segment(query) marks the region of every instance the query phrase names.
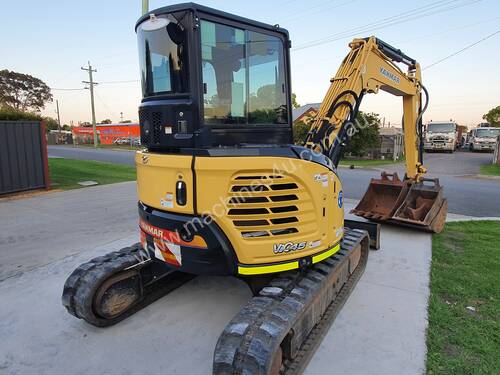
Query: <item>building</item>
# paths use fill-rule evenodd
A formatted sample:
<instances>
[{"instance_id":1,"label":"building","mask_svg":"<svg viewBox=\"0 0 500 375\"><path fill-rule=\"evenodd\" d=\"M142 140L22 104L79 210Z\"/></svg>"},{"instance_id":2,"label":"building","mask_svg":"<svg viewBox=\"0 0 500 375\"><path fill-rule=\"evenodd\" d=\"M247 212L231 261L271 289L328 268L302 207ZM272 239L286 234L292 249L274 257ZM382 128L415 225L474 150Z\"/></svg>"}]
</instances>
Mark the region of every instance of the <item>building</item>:
<instances>
[{"instance_id":1,"label":"building","mask_svg":"<svg viewBox=\"0 0 500 375\"><path fill-rule=\"evenodd\" d=\"M310 103L312 104L307 104L293 109L292 114L293 123L302 122L307 118L315 116L318 113L321 103Z\"/></svg>"},{"instance_id":2,"label":"building","mask_svg":"<svg viewBox=\"0 0 500 375\"><path fill-rule=\"evenodd\" d=\"M378 158L390 159L397 160L401 158L404 154L404 142L402 128L394 127L383 127L379 129L380 137L380 147L378 151Z\"/></svg>"},{"instance_id":3,"label":"building","mask_svg":"<svg viewBox=\"0 0 500 375\"><path fill-rule=\"evenodd\" d=\"M122 139L126 143L130 144L136 142L140 139L140 128L138 123L119 123L117 124L97 124L96 128L99 144L109 145L120 142ZM80 126L72 128L73 136L73 140L75 144L93 144L93 128Z\"/></svg>"}]
</instances>

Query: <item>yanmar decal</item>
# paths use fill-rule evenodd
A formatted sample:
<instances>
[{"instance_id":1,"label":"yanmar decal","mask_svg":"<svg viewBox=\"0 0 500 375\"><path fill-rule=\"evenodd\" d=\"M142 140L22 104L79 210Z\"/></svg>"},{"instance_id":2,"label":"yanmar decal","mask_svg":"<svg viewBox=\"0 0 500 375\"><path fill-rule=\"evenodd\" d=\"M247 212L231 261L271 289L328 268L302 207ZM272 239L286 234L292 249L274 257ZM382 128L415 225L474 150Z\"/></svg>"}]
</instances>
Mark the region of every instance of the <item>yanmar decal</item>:
<instances>
[{"instance_id":1,"label":"yanmar decal","mask_svg":"<svg viewBox=\"0 0 500 375\"><path fill-rule=\"evenodd\" d=\"M192 241L188 242L182 240L178 232L160 228L152 225L141 219L139 223L141 230L150 235L154 238L161 239L171 243L183 246L193 247L200 248L208 248L206 241L199 235L195 235Z\"/></svg>"},{"instance_id":2,"label":"yanmar decal","mask_svg":"<svg viewBox=\"0 0 500 375\"><path fill-rule=\"evenodd\" d=\"M400 78L394 74L388 71L382 67L380 67L380 73L387 78L394 82L398 84L400 83Z\"/></svg>"}]
</instances>

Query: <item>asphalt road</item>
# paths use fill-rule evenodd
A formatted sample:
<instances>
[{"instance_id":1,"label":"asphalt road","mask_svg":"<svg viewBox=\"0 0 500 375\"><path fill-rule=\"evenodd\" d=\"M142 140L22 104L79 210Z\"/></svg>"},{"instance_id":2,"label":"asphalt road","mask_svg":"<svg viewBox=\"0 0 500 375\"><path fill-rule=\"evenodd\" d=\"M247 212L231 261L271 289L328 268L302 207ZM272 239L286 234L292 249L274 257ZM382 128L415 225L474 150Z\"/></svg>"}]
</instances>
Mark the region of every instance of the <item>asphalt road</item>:
<instances>
[{"instance_id":1,"label":"asphalt road","mask_svg":"<svg viewBox=\"0 0 500 375\"><path fill-rule=\"evenodd\" d=\"M458 214L482 217L500 217L500 180L476 178L472 176L479 174L479 165L488 164L492 161L492 153L480 153L456 152L452 154L435 153L425 154L424 162L428 169L428 177L438 177L445 188L445 195L448 199L450 212ZM49 146L49 156L89 160L95 160L134 165L134 152L86 148L75 148L71 146ZM340 168L339 173L344 185L345 198L361 199L366 190L371 178L376 178L380 176L380 170L372 169L351 169ZM404 164L393 166L387 166L382 169L389 171L397 171L402 177L404 173Z\"/></svg>"}]
</instances>

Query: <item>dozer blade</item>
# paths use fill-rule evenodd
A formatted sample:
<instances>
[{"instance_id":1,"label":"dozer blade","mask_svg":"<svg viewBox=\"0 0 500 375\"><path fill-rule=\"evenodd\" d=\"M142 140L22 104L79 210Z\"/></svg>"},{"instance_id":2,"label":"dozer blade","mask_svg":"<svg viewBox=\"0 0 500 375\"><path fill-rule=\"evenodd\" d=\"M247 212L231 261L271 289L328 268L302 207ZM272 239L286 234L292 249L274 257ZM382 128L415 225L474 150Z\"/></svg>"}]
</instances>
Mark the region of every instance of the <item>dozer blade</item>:
<instances>
[{"instance_id":1,"label":"dozer blade","mask_svg":"<svg viewBox=\"0 0 500 375\"><path fill-rule=\"evenodd\" d=\"M411 185L412 184L399 179L397 173L389 174L382 172L381 179L376 179L372 178L367 190L365 194L359 203L351 212L355 215L378 221L384 221L390 219L398 208L405 198Z\"/></svg>"},{"instance_id":2,"label":"dozer blade","mask_svg":"<svg viewBox=\"0 0 500 375\"><path fill-rule=\"evenodd\" d=\"M438 233L442 231L446 219L448 204L443 195L443 188L439 183L438 179L425 178L418 182L408 179L403 181L399 179L396 173L390 175L382 171L381 179L372 179L366 193L358 204L350 213L373 220L410 227L420 230Z\"/></svg>"}]
</instances>

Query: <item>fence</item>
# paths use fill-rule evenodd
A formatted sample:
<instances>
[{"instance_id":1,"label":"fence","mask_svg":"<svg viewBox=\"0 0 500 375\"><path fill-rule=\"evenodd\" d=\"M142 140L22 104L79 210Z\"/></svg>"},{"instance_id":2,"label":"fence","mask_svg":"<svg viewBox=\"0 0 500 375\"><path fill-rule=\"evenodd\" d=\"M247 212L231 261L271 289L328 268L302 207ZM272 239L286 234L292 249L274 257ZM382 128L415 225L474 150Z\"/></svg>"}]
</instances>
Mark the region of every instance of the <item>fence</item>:
<instances>
[{"instance_id":1,"label":"fence","mask_svg":"<svg viewBox=\"0 0 500 375\"><path fill-rule=\"evenodd\" d=\"M43 122L27 121L0 121L0 195L5 194L23 191L43 188L48 189L50 185L48 165L47 148L45 133L45 126Z\"/></svg>"},{"instance_id":2,"label":"fence","mask_svg":"<svg viewBox=\"0 0 500 375\"><path fill-rule=\"evenodd\" d=\"M497 140L494 153L493 164L495 164L500 165L500 135L499 137L498 135Z\"/></svg>"}]
</instances>

